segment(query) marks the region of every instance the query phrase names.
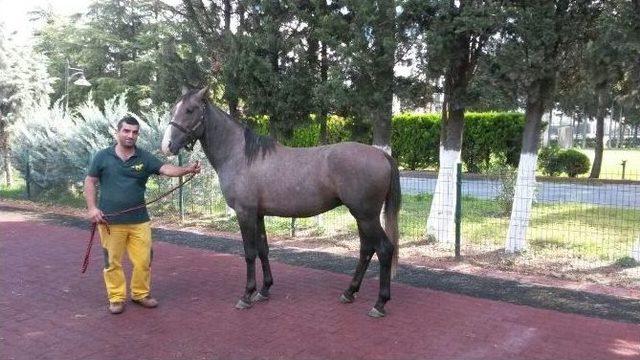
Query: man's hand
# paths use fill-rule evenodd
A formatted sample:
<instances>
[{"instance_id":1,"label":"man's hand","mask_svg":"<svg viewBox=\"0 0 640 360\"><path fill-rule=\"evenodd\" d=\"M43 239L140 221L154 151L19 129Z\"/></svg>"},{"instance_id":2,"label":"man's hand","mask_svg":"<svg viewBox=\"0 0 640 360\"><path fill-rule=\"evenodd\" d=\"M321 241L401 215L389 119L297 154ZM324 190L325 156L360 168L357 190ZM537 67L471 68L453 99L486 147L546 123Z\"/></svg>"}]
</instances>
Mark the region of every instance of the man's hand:
<instances>
[{"instance_id":1,"label":"man's hand","mask_svg":"<svg viewBox=\"0 0 640 360\"><path fill-rule=\"evenodd\" d=\"M188 174L195 174L200 173L201 169L200 163L197 160L195 163L187 166L176 166L168 163L161 166L159 173L166 176L175 177L182 176Z\"/></svg>"},{"instance_id":2,"label":"man's hand","mask_svg":"<svg viewBox=\"0 0 640 360\"><path fill-rule=\"evenodd\" d=\"M198 160L195 163L190 165L187 167L188 173L195 174L197 174L201 172L201 166Z\"/></svg>"},{"instance_id":3,"label":"man's hand","mask_svg":"<svg viewBox=\"0 0 640 360\"><path fill-rule=\"evenodd\" d=\"M94 208L90 208L88 211L88 216L90 220L91 221L95 223L106 223L103 212L99 209L95 207Z\"/></svg>"}]
</instances>

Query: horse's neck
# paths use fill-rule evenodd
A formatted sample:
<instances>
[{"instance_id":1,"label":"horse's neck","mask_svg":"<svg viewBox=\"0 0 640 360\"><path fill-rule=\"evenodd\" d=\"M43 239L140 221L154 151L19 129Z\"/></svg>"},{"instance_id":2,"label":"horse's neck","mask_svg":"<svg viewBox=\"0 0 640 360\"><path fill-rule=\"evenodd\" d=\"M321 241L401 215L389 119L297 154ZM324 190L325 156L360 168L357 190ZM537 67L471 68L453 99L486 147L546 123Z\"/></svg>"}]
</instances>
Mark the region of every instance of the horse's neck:
<instances>
[{"instance_id":1,"label":"horse's neck","mask_svg":"<svg viewBox=\"0 0 640 360\"><path fill-rule=\"evenodd\" d=\"M209 161L218 174L226 168L228 164L235 162L240 160L243 154L244 138L244 129L241 125L237 123L228 115L221 110L208 103L208 115L205 121L207 122L204 136L201 142L203 149Z\"/></svg>"}]
</instances>

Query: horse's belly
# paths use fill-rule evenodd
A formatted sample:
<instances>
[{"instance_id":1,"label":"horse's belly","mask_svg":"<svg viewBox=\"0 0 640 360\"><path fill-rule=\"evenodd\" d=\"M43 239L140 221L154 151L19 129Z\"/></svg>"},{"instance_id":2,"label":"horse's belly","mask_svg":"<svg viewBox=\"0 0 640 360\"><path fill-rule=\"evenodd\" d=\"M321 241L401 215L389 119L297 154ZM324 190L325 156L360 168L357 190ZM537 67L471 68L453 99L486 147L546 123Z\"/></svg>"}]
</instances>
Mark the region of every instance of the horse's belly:
<instances>
[{"instance_id":1,"label":"horse's belly","mask_svg":"<svg viewBox=\"0 0 640 360\"><path fill-rule=\"evenodd\" d=\"M261 205L261 212L265 215L287 217L308 217L317 215L332 209L340 205L340 201L333 196L316 193L298 193L293 191L285 194L271 194L263 198Z\"/></svg>"}]
</instances>

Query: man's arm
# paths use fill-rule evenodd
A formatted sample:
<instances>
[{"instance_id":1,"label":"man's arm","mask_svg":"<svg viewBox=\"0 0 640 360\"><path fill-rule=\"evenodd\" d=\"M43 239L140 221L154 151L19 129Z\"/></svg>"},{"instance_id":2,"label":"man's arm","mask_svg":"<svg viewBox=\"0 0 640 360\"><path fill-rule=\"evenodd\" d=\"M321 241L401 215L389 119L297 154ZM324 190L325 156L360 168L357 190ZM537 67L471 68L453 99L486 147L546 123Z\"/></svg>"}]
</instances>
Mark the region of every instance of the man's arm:
<instances>
[{"instance_id":1,"label":"man's arm","mask_svg":"<svg viewBox=\"0 0 640 360\"><path fill-rule=\"evenodd\" d=\"M84 195L87 205L88 211L88 215L89 219L93 222L101 223L105 222L104 215L101 210L97 207L96 202L96 187L100 180L97 177L87 176L84 182Z\"/></svg>"},{"instance_id":2,"label":"man's arm","mask_svg":"<svg viewBox=\"0 0 640 360\"><path fill-rule=\"evenodd\" d=\"M182 176L188 174L195 174L200 173L201 169L200 163L196 161L195 163L187 166L181 167L170 164L164 164L160 167L159 172L162 175L173 177L177 177Z\"/></svg>"}]
</instances>

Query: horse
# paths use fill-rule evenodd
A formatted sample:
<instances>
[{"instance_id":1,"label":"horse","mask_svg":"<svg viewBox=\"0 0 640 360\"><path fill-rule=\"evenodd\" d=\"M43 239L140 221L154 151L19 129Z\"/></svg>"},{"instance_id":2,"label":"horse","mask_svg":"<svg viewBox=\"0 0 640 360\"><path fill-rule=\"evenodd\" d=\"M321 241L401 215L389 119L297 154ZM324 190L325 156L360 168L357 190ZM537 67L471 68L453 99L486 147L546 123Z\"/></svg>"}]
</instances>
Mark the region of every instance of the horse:
<instances>
[{"instance_id":1,"label":"horse","mask_svg":"<svg viewBox=\"0 0 640 360\"><path fill-rule=\"evenodd\" d=\"M392 157L380 149L364 144L349 142L306 148L293 148L281 145L270 137L259 135L208 101L208 87L200 90L184 91L171 110L171 120L164 133L161 150L166 154L178 154L181 148L191 149L198 140L208 160L218 175L222 193L229 207L235 210L242 237L246 267L246 287L235 308L245 309L260 301L268 300L273 279L269 263L269 249L264 221L264 216L295 217L308 217L320 214L344 204L356 220L360 241L359 260L351 283L340 296L341 303L352 303L355 298L373 254L377 255L380 265L378 299L368 315L372 317L386 316L385 304L390 300L390 283L398 260L398 215L401 203L401 196L398 166ZM263 276L263 287L257 292L255 268L257 256L261 261ZM384 206L384 229L381 224L380 214Z\"/></svg>"}]
</instances>

